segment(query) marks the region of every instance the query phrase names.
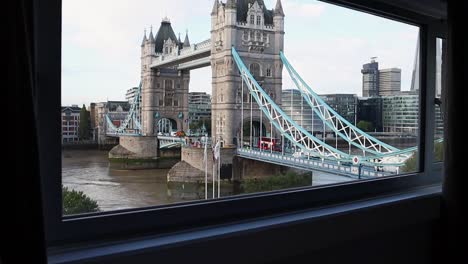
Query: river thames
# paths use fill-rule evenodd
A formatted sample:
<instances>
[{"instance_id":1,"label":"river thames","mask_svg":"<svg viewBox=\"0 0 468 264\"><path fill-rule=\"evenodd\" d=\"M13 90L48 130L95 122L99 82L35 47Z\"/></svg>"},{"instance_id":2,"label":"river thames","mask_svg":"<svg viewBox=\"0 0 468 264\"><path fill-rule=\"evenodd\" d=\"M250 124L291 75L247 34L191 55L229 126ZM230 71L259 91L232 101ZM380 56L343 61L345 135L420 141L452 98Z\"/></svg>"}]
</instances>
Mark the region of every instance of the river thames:
<instances>
[{"instance_id":1,"label":"river thames","mask_svg":"<svg viewBox=\"0 0 468 264\"><path fill-rule=\"evenodd\" d=\"M117 169L111 169L107 158L108 152L97 150L63 150L62 155L62 179L63 185L72 189L82 192L97 202L101 211L107 211L151 206L169 204L178 202L189 201L204 199L205 195L204 184L183 183L177 184L171 183L167 183L167 174L170 169L121 170ZM318 172L314 172L313 177L312 185L321 185L347 181L351 178ZM223 197L232 195L241 194L241 190L234 184L224 181L221 190L221 196ZM211 198L212 188L208 190L209 198Z\"/></svg>"}]
</instances>

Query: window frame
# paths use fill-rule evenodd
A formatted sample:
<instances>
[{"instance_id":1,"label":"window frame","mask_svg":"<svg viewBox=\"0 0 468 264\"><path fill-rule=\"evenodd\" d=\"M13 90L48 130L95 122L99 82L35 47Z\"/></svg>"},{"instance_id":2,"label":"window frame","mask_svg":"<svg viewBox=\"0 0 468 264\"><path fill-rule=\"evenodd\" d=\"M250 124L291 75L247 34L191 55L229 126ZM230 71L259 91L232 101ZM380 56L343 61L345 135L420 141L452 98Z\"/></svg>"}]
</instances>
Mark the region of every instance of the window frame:
<instances>
[{"instance_id":1,"label":"window frame","mask_svg":"<svg viewBox=\"0 0 468 264\"><path fill-rule=\"evenodd\" d=\"M445 29L438 20L392 6L370 1L350 1L330 0L325 2L409 24L420 26L420 106L419 153L419 164L420 172L377 179L363 180L323 186L299 188L262 193L234 196L211 200L181 203L100 213L62 217L61 190L61 16L61 0L34 0L34 31L35 73L34 101L37 124L37 132L44 212L46 243L50 247L83 241L94 241L136 236L144 234L158 234L252 218L272 214L319 207L398 192L427 185L440 183L441 178L432 156L433 144L433 123L425 120L434 120L435 74L435 37L445 35Z\"/></svg>"}]
</instances>

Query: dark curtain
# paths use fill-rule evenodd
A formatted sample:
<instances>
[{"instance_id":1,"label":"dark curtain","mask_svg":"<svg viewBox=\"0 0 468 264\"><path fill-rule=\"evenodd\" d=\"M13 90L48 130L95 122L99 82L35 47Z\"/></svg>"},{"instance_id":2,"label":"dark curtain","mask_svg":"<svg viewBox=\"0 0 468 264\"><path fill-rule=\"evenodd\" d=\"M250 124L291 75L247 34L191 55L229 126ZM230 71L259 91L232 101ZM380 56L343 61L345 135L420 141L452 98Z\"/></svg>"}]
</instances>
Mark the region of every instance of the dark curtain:
<instances>
[{"instance_id":1,"label":"dark curtain","mask_svg":"<svg viewBox=\"0 0 468 264\"><path fill-rule=\"evenodd\" d=\"M39 173L36 122L33 103L34 89L34 65L33 2L26 0L8 1L8 50L4 50L9 56L7 69L8 79L8 86L4 85L4 91L8 89L8 97L2 99L8 102L8 122L2 122L8 139L3 142L9 147L3 150L12 161L4 165L10 168L14 165L15 171L14 177L7 173L7 167L3 167L2 178L14 179L14 188L7 187L10 190L2 190L3 194L9 193L3 201L9 204L14 204L14 208L10 212L3 208L2 216L3 220L7 219L8 224L3 226L9 229L2 233L2 257L1 263L46 263L46 257L42 208L41 184ZM11 239L3 235L4 234L11 234ZM8 185L3 181L1 185L4 187Z\"/></svg>"},{"instance_id":2,"label":"dark curtain","mask_svg":"<svg viewBox=\"0 0 468 264\"><path fill-rule=\"evenodd\" d=\"M467 123L467 108L466 104L468 97L467 93L468 85L467 77L468 73L467 60L468 44L466 40L467 34L467 15L468 10L466 1L449 0L448 3L447 70L446 75L447 77L444 120L446 120L446 129L444 132L444 170L442 220L442 227L441 232L444 237L442 241L442 247L444 249L444 258L453 259L459 259L455 262L464 263L468 263L468 256L466 250L466 238L467 226L466 215L468 210L467 199L463 199L463 189L468 188L467 181L466 157L467 145L467 133L464 127Z\"/></svg>"}]
</instances>

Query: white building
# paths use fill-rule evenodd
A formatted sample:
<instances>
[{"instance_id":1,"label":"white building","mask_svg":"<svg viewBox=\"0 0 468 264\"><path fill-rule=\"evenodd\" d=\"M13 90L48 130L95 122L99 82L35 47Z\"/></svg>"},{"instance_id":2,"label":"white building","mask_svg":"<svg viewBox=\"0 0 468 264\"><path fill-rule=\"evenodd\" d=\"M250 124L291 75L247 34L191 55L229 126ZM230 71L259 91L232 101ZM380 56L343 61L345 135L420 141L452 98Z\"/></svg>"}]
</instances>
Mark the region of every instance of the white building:
<instances>
[{"instance_id":1,"label":"white building","mask_svg":"<svg viewBox=\"0 0 468 264\"><path fill-rule=\"evenodd\" d=\"M190 122L195 121L197 121L203 119L210 119L211 117L211 95L206 93L207 92L190 92L188 97L189 103L189 116Z\"/></svg>"},{"instance_id":2,"label":"white building","mask_svg":"<svg viewBox=\"0 0 468 264\"><path fill-rule=\"evenodd\" d=\"M128 89L125 96L125 98L131 105L133 102L135 97L136 97L138 89L138 87L133 87L129 89ZM140 100L141 102L141 97Z\"/></svg>"}]
</instances>

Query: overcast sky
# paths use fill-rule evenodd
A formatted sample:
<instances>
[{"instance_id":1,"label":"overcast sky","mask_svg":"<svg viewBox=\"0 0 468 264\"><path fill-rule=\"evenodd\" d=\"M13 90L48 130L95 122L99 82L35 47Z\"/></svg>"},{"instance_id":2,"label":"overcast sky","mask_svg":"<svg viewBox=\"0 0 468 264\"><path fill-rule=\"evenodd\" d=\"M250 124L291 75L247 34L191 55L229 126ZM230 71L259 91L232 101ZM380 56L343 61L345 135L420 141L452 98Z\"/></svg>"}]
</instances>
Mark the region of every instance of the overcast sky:
<instances>
[{"instance_id":1,"label":"overcast sky","mask_svg":"<svg viewBox=\"0 0 468 264\"><path fill-rule=\"evenodd\" d=\"M145 27L149 32L151 25L155 34L163 17L168 17L176 34L180 32L182 40L187 29L192 44L210 38L210 15L214 0L79 0L63 0L62 47L62 105L76 104L80 105L109 100L124 100L126 90L139 84L140 78L140 47ZM316 1L294 0L282 0L285 16L285 43L284 52L289 61L317 93L353 93L362 96L362 64L369 62L371 57L376 56L380 69L395 67L402 69L402 90L409 90L414 60L418 31L417 27ZM205 91L211 94L211 70L207 67L191 71L190 91ZM293 84L285 70L283 76L283 89L292 88ZM275 6L276 0L265 0L268 10Z\"/></svg>"}]
</instances>

